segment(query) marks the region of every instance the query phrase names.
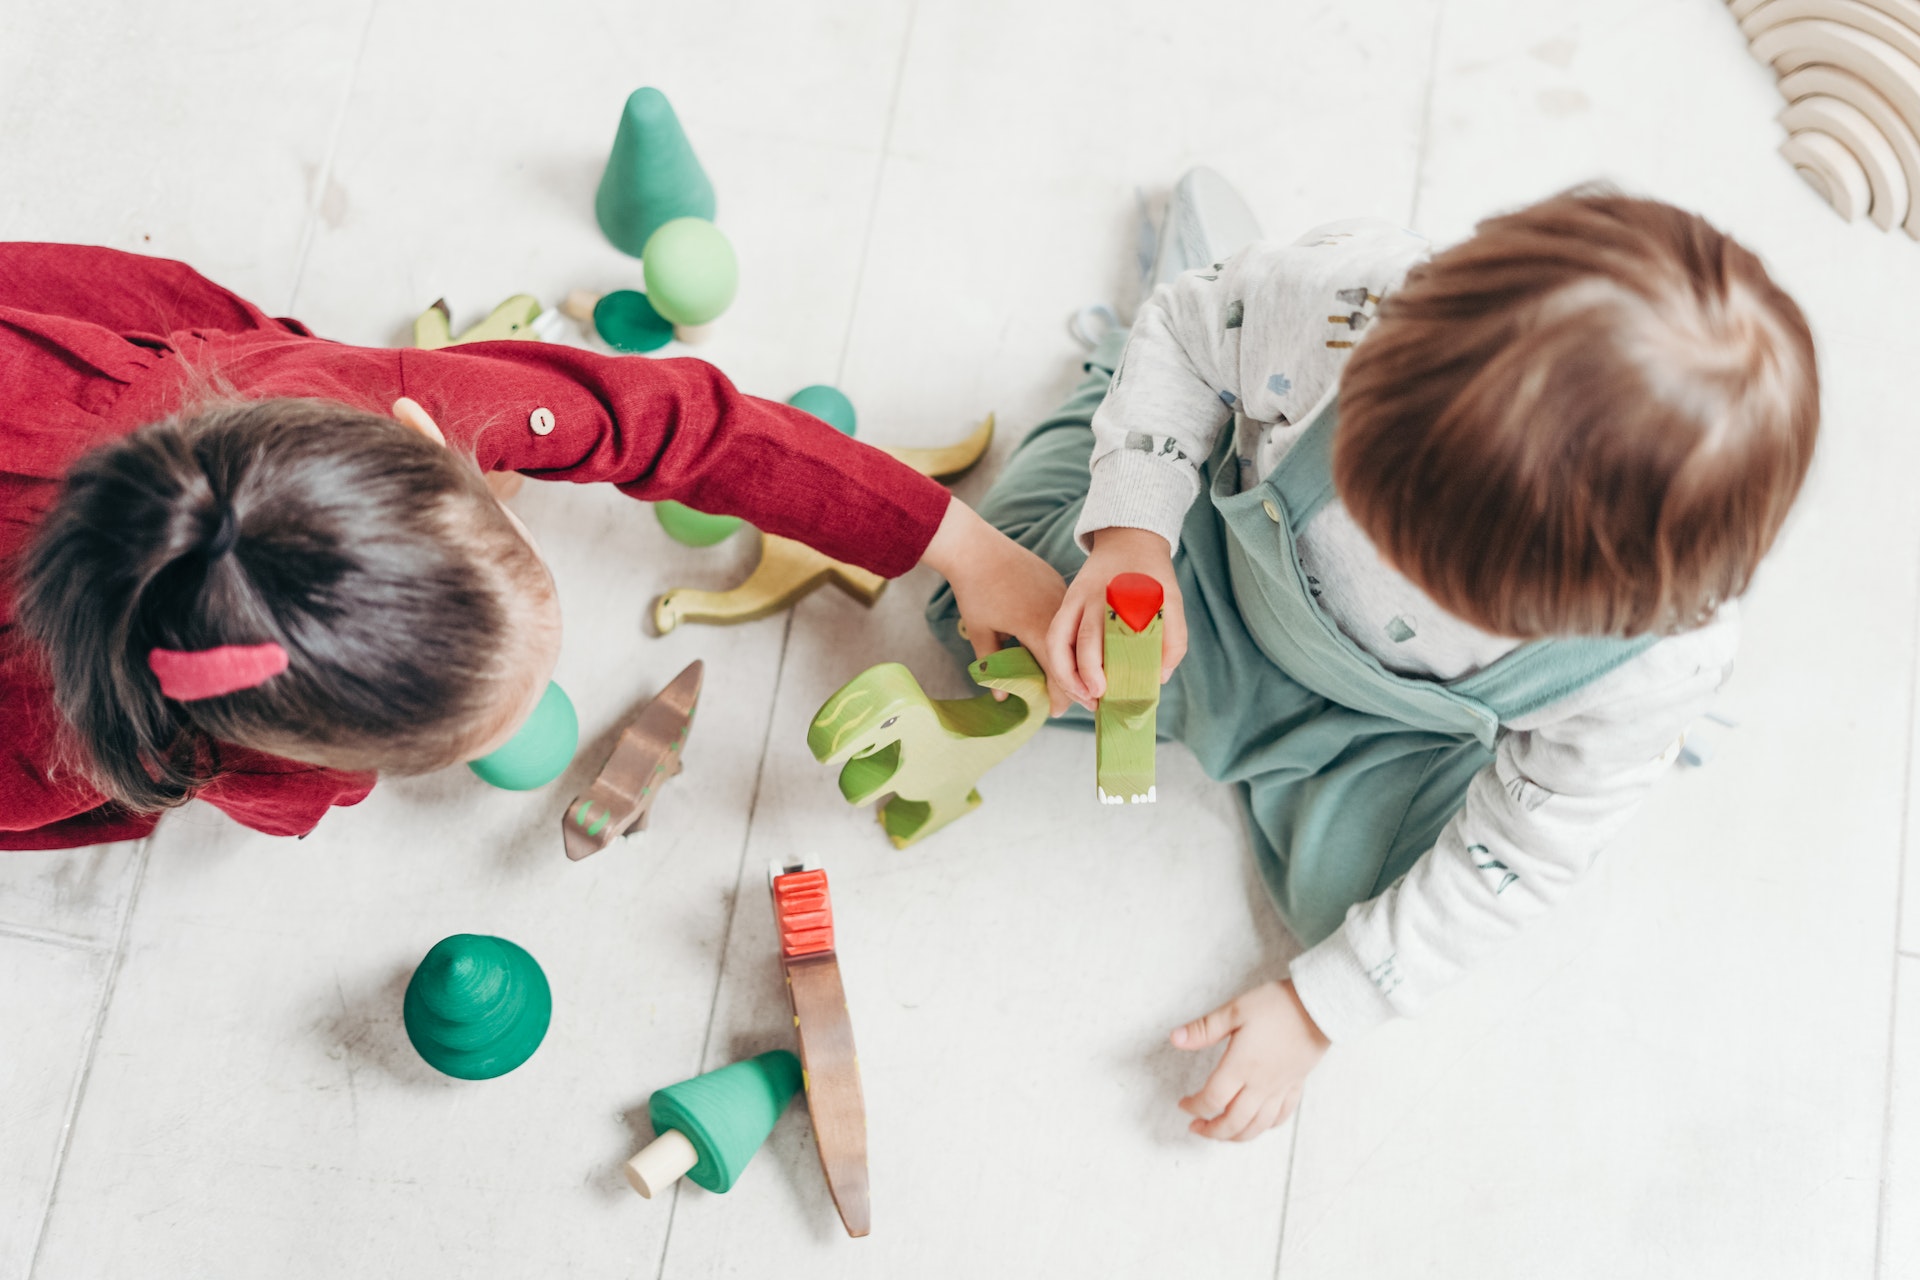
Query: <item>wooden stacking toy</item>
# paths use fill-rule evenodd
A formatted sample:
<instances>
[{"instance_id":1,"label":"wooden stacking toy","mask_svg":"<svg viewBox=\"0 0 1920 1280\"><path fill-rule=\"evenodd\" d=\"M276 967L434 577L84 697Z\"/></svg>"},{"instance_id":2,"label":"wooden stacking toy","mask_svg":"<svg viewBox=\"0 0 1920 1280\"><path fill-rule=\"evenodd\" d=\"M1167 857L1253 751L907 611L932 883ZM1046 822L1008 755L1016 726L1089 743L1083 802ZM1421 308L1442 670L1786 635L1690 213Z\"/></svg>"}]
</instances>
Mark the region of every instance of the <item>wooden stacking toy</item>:
<instances>
[{"instance_id":1,"label":"wooden stacking toy","mask_svg":"<svg viewBox=\"0 0 1920 1280\"><path fill-rule=\"evenodd\" d=\"M802 1083L802 1066L791 1052L776 1049L655 1091L649 1101L649 1115L656 1137L624 1166L625 1177L641 1196L651 1199L684 1176L710 1192L728 1192L771 1132L785 1108Z\"/></svg>"},{"instance_id":2,"label":"wooden stacking toy","mask_svg":"<svg viewBox=\"0 0 1920 1280\"><path fill-rule=\"evenodd\" d=\"M657 88L644 87L632 92L625 105L610 156L596 193L595 210L601 228L614 245L633 257L641 257L652 234L664 224L684 216L711 220L717 211L714 189L694 153L670 103Z\"/></svg>"},{"instance_id":3,"label":"wooden stacking toy","mask_svg":"<svg viewBox=\"0 0 1920 1280\"><path fill-rule=\"evenodd\" d=\"M907 667L897 663L881 664L862 673L829 698L810 723L807 741L813 756L824 765L843 764L838 785L846 801L860 805L878 796L886 796L877 819L895 846L904 849L979 805L978 778L1028 741L1047 719L1046 675L1028 651L1014 646L976 661L968 670L977 684L1010 695L997 701L991 692L963 700L930 700Z\"/></svg>"},{"instance_id":4,"label":"wooden stacking toy","mask_svg":"<svg viewBox=\"0 0 1920 1280\"><path fill-rule=\"evenodd\" d=\"M1777 118L1786 133L1779 152L1846 221L1864 217L1884 231L1899 226L1920 239L1920 4L1912 0L1727 0L1755 57L1777 72L1779 89L1787 105Z\"/></svg>"},{"instance_id":5,"label":"wooden stacking toy","mask_svg":"<svg viewBox=\"0 0 1920 1280\"><path fill-rule=\"evenodd\" d=\"M647 298L656 312L677 327L704 327L720 316L732 302L738 287L738 263L730 242L712 222L702 217L681 217L660 225L648 238L643 254L643 271Z\"/></svg>"},{"instance_id":6,"label":"wooden stacking toy","mask_svg":"<svg viewBox=\"0 0 1920 1280\"><path fill-rule=\"evenodd\" d=\"M569 858L577 861L603 849L624 834L645 828L652 807L665 783L681 771L683 750L696 710L703 679L704 663L696 660L684 669L624 727L612 753L591 786L569 806L562 820L564 848Z\"/></svg>"},{"instance_id":7,"label":"wooden stacking toy","mask_svg":"<svg viewBox=\"0 0 1920 1280\"><path fill-rule=\"evenodd\" d=\"M780 959L789 996L816 1146L828 1188L850 1237L868 1235L871 1217L864 1102L849 1010L838 961L826 873L810 863L784 864L776 860L768 870L780 945Z\"/></svg>"},{"instance_id":8,"label":"wooden stacking toy","mask_svg":"<svg viewBox=\"0 0 1920 1280\"><path fill-rule=\"evenodd\" d=\"M1127 573L1116 576L1107 586L1104 643L1105 694L1099 701L1095 714L1097 790L1102 804L1149 803L1155 802L1155 749L1162 652L1164 590L1160 582L1145 574Z\"/></svg>"},{"instance_id":9,"label":"wooden stacking toy","mask_svg":"<svg viewBox=\"0 0 1920 1280\"><path fill-rule=\"evenodd\" d=\"M664 346L674 338L674 325L655 309L646 294L629 289L615 291L593 298L582 307L576 306L571 296L565 310L583 323L591 325L594 332L617 351L625 353L648 353Z\"/></svg>"},{"instance_id":10,"label":"wooden stacking toy","mask_svg":"<svg viewBox=\"0 0 1920 1280\"><path fill-rule=\"evenodd\" d=\"M499 1077L524 1063L539 1046L550 1024L552 1005L550 987L542 969L528 952L503 938L460 933L441 940L425 956L410 979L403 1001L403 1021L410 1040L427 1063L448 1076L473 1080Z\"/></svg>"}]
</instances>

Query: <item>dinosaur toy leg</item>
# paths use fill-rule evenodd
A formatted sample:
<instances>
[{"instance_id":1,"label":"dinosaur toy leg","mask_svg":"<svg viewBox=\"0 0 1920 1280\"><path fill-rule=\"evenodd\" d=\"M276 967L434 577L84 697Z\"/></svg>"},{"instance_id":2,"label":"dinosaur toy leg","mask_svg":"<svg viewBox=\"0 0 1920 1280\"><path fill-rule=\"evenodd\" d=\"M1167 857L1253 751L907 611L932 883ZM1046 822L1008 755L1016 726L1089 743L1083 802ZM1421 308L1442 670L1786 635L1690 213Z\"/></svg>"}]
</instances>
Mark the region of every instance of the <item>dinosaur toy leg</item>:
<instances>
[{"instance_id":1,"label":"dinosaur toy leg","mask_svg":"<svg viewBox=\"0 0 1920 1280\"><path fill-rule=\"evenodd\" d=\"M834 560L799 543L763 533L761 560L747 580L729 590L718 593L678 587L657 598L652 608L655 632L664 635L683 622L726 624L751 621L785 609L827 581L869 606L881 595L886 580L866 570ZM994 435L995 419L990 413L979 427L958 443L936 448L905 448L881 446L882 451L924 474L943 481L964 474L984 456Z\"/></svg>"},{"instance_id":2,"label":"dinosaur toy leg","mask_svg":"<svg viewBox=\"0 0 1920 1280\"><path fill-rule=\"evenodd\" d=\"M683 622L710 623L740 623L764 617L786 608L827 581L869 606L884 590L887 579L866 570L834 560L798 542L763 533L761 561L745 582L723 593L677 587L655 600L653 611L655 630L664 635Z\"/></svg>"},{"instance_id":3,"label":"dinosaur toy leg","mask_svg":"<svg viewBox=\"0 0 1920 1280\"><path fill-rule=\"evenodd\" d=\"M924 800L912 800L896 795L879 808L876 816L895 848L904 848L931 834L980 805L981 798L977 789L969 787L964 793L949 789Z\"/></svg>"}]
</instances>

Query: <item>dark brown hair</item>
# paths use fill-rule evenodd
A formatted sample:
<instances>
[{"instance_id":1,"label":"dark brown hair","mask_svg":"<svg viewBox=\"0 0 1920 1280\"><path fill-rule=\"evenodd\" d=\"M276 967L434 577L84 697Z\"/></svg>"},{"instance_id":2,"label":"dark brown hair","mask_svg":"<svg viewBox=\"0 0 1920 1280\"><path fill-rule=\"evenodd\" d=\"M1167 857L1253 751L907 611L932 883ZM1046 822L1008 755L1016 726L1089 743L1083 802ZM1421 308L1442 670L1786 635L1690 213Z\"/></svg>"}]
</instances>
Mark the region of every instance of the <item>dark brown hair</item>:
<instances>
[{"instance_id":1,"label":"dark brown hair","mask_svg":"<svg viewBox=\"0 0 1920 1280\"><path fill-rule=\"evenodd\" d=\"M1781 526L1811 463L1819 421L1814 347L1803 315L1753 254L1698 216L1668 205L1590 187L1482 222L1474 236L1418 267L1382 303L1379 320L1343 370L1333 471L1342 500L1385 557L1446 609L1482 629L1515 637L1665 633L1699 625L1722 602L1743 593Z\"/></svg>"},{"instance_id":2,"label":"dark brown hair","mask_svg":"<svg viewBox=\"0 0 1920 1280\"><path fill-rule=\"evenodd\" d=\"M494 704L516 622L508 606L514 574L545 581L544 566L494 502L474 464L388 418L318 399L215 403L174 421L148 426L85 456L73 469L21 565L17 613L23 632L41 651L80 765L101 791L136 812L175 806L220 772L220 742L340 767L415 772L451 763L449 748ZM272 641L286 648L290 667L260 686L185 704L164 698L146 660L153 647L193 650Z\"/></svg>"}]
</instances>

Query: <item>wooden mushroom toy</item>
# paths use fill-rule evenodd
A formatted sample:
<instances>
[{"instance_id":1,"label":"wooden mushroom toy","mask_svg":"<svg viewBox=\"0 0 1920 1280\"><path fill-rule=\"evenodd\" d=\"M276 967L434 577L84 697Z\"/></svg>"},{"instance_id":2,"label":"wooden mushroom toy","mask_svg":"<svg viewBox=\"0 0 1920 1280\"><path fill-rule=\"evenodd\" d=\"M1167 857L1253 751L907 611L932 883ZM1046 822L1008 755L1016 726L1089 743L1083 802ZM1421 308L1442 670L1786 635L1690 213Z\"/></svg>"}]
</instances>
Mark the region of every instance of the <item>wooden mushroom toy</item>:
<instances>
[{"instance_id":1,"label":"wooden mushroom toy","mask_svg":"<svg viewBox=\"0 0 1920 1280\"><path fill-rule=\"evenodd\" d=\"M801 1068L793 1053L777 1049L655 1091L649 1101L649 1117L657 1136L624 1166L625 1177L642 1197L651 1199L684 1176L709 1191L728 1192L770 1133L802 1081Z\"/></svg>"}]
</instances>

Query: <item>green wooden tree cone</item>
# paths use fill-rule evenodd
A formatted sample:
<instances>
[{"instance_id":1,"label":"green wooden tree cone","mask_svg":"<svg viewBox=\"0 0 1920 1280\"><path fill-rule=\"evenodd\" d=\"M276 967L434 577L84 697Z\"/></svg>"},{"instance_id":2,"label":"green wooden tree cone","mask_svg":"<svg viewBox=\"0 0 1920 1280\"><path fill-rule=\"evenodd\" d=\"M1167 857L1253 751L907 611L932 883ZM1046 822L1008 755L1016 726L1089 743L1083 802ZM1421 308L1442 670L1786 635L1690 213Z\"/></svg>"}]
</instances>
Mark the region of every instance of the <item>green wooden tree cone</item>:
<instances>
[{"instance_id":1,"label":"green wooden tree cone","mask_svg":"<svg viewBox=\"0 0 1920 1280\"><path fill-rule=\"evenodd\" d=\"M769 1134L802 1082L802 1069L796 1056L787 1050L774 1050L659 1090L651 1094L649 1113L656 1135L673 1128L688 1137L700 1158L686 1176L703 1188L722 1193L730 1189Z\"/></svg>"},{"instance_id":2,"label":"green wooden tree cone","mask_svg":"<svg viewBox=\"0 0 1920 1280\"><path fill-rule=\"evenodd\" d=\"M489 935L457 934L437 942L415 970L403 999L403 1020L411 1042L426 1062L443 1073L460 1079L485 1079L503 1075L525 1062L539 1046L550 1024L552 1003L549 982L533 957L514 943Z\"/></svg>"},{"instance_id":3,"label":"green wooden tree cone","mask_svg":"<svg viewBox=\"0 0 1920 1280\"><path fill-rule=\"evenodd\" d=\"M689 216L712 220L716 209L715 191L692 149L669 102L659 90L645 86L628 97L594 204L599 224L611 242L631 256L640 257L650 236L662 223Z\"/></svg>"}]
</instances>

